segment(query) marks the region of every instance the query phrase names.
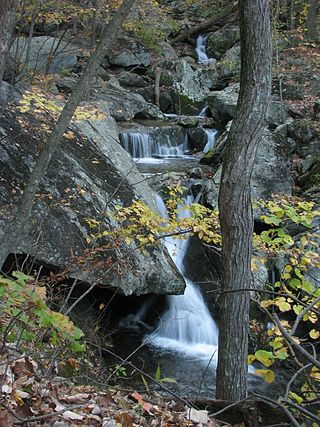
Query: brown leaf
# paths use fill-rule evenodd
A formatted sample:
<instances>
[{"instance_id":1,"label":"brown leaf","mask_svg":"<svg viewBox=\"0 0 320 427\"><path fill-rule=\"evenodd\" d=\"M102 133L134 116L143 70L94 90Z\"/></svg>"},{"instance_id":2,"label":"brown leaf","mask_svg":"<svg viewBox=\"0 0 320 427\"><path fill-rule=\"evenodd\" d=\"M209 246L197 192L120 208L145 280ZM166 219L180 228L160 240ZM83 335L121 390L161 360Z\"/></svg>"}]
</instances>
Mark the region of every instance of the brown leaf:
<instances>
[{"instance_id":1,"label":"brown leaf","mask_svg":"<svg viewBox=\"0 0 320 427\"><path fill-rule=\"evenodd\" d=\"M117 414L116 420L118 424L119 422L122 426L123 427L133 427L133 421L132 416L128 413L122 413L118 415Z\"/></svg>"}]
</instances>

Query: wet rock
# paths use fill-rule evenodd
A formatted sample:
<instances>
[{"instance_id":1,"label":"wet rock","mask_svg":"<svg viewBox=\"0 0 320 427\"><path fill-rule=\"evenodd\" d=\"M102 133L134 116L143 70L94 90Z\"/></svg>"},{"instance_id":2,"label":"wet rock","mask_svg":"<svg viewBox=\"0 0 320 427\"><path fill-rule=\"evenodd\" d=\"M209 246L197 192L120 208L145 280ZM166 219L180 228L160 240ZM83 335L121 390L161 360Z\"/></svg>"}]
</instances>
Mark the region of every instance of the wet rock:
<instances>
[{"instance_id":1,"label":"wet rock","mask_svg":"<svg viewBox=\"0 0 320 427\"><path fill-rule=\"evenodd\" d=\"M19 244L19 253L29 253L41 263L68 271L69 277L102 286L114 287L126 295L152 293L178 293L184 290L184 282L166 251L163 247L153 249L145 256L131 247L123 244L106 251L102 250L94 258L95 248L87 239L93 231L86 220L91 219L101 222L106 230L112 229L117 223L104 212L112 212L114 204L129 205L133 200L140 199L149 206L156 210L156 205L153 193L143 177L137 170L129 154L120 146L116 126L109 113L107 103L100 103L100 109L106 114L103 120L89 120L78 122L72 126L74 137L64 142L54 157L42 182L35 202L29 230L23 235ZM39 140L35 132L34 138L25 130L21 128L12 113L6 112L2 124L4 135L0 142L0 166L5 184L2 188L0 199L1 206L7 206L7 210L0 213L0 230L3 230L5 223L12 218L12 210L17 203L21 189L34 164ZM100 241L98 246L108 243Z\"/></svg>"},{"instance_id":2,"label":"wet rock","mask_svg":"<svg viewBox=\"0 0 320 427\"><path fill-rule=\"evenodd\" d=\"M78 58L77 57L78 47L57 38L45 36L35 37L31 38L30 58L29 63L25 65L27 50L27 38L23 37L16 38L9 52L9 59L15 66L15 70L21 70L24 66L30 70L35 70L42 73L46 72L50 74L55 74L67 71L72 71L75 66L76 66Z\"/></svg>"},{"instance_id":3,"label":"wet rock","mask_svg":"<svg viewBox=\"0 0 320 427\"><path fill-rule=\"evenodd\" d=\"M188 137L189 145L192 150L201 151L202 151L205 146L207 142L207 135L206 133L202 127L198 127L196 128L192 128L188 129Z\"/></svg>"}]
</instances>

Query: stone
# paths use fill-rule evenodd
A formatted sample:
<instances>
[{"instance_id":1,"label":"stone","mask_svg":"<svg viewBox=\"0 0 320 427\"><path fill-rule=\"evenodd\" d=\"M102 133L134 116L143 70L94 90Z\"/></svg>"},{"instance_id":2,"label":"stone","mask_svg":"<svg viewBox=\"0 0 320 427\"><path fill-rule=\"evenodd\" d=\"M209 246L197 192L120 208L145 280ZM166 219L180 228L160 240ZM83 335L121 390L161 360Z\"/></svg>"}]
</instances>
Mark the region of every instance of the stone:
<instances>
[{"instance_id":1,"label":"stone","mask_svg":"<svg viewBox=\"0 0 320 427\"><path fill-rule=\"evenodd\" d=\"M145 79L141 76L137 74L126 71L124 71L117 76L117 78L121 86L126 87L143 87L148 85L148 84Z\"/></svg>"},{"instance_id":2,"label":"stone","mask_svg":"<svg viewBox=\"0 0 320 427\"><path fill-rule=\"evenodd\" d=\"M145 48L136 44L131 42L132 46L130 50L122 47L119 52L113 52L108 58L110 65L116 66L120 66L125 68L136 67L141 67L145 68L151 66L152 60L150 55Z\"/></svg>"},{"instance_id":3,"label":"stone","mask_svg":"<svg viewBox=\"0 0 320 427\"><path fill-rule=\"evenodd\" d=\"M103 120L88 120L74 123L71 128L75 136L63 142L55 155L41 184L35 201L29 229L20 239L18 251L36 257L37 263L68 271L69 277L102 287L107 286L118 290L125 295L152 293L167 294L184 292L184 281L163 246L149 250L146 256L132 247L124 244L100 253L98 263L90 262L90 255L93 243L86 241L91 232L87 219L100 220L106 230L112 229L116 224L114 219L104 212L111 213L114 205L129 205L134 200L140 199L153 209L157 209L154 194L143 177L138 171L130 156L120 145L116 126L108 111L108 104L100 101L99 107L104 114ZM0 139L0 167L4 184L0 196L0 204L8 208L0 212L0 230L4 229L5 224L12 218L13 209L17 204L21 190L34 164L36 154L40 147L39 137L20 127L12 112L6 111L2 126L5 137ZM85 264L76 261L80 258ZM115 265L110 269L110 263Z\"/></svg>"},{"instance_id":4,"label":"stone","mask_svg":"<svg viewBox=\"0 0 320 427\"><path fill-rule=\"evenodd\" d=\"M189 145L192 150L198 151L202 151L205 146L207 142L207 135L203 128L201 127L198 127L194 128L189 128L187 131L188 135L188 139Z\"/></svg>"},{"instance_id":5,"label":"stone","mask_svg":"<svg viewBox=\"0 0 320 427\"><path fill-rule=\"evenodd\" d=\"M211 116L215 119L216 127L221 130L227 123L234 118L236 111L237 104L240 86L239 83L232 83L223 90L211 92L205 99ZM267 112L266 120L271 129L273 129L286 121L287 113L285 106L281 102L276 99L272 99Z\"/></svg>"},{"instance_id":6,"label":"stone","mask_svg":"<svg viewBox=\"0 0 320 427\"><path fill-rule=\"evenodd\" d=\"M35 70L38 72L54 74L73 70L77 63L78 57L77 58L78 47L57 38L46 36L42 36L40 37L34 37L31 39L30 58L29 63L25 66L29 70ZM9 55L10 60L15 64L15 70L21 70L25 63L27 50L27 38L23 37L17 37L14 41L10 50Z\"/></svg>"},{"instance_id":7,"label":"stone","mask_svg":"<svg viewBox=\"0 0 320 427\"><path fill-rule=\"evenodd\" d=\"M251 180L251 190L252 198L256 200L262 199L267 200L271 199L273 193L279 193L291 195L292 180L291 173L291 157L294 147L288 142L286 138L274 133L266 127L263 132L262 139L258 147L256 159ZM213 149L211 161L216 168L222 160L225 145L227 137L227 132L225 132L218 141L217 145ZM213 182L206 191L206 201L210 206L215 206L216 202L215 189L220 182L221 174L221 166L213 178Z\"/></svg>"},{"instance_id":8,"label":"stone","mask_svg":"<svg viewBox=\"0 0 320 427\"><path fill-rule=\"evenodd\" d=\"M219 74L219 78L225 79L233 77L235 80L239 81L240 77L240 62L241 64L240 55L240 46L234 46L226 52L222 57L218 64Z\"/></svg>"},{"instance_id":9,"label":"stone","mask_svg":"<svg viewBox=\"0 0 320 427\"><path fill-rule=\"evenodd\" d=\"M240 39L240 30L238 26L226 27L218 30L210 34L207 41L207 50L210 57L213 57L218 59L236 44Z\"/></svg>"}]
</instances>

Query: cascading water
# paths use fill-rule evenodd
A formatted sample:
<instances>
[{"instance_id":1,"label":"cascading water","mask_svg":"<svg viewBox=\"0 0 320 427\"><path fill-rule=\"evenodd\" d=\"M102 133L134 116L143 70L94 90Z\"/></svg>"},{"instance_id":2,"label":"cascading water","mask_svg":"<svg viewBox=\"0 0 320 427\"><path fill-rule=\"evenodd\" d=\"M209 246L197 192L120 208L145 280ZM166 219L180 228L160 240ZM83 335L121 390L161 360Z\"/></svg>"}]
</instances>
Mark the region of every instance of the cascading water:
<instances>
[{"instance_id":1,"label":"cascading water","mask_svg":"<svg viewBox=\"0 0 320 427\"><path fill-rule=\"evenodd\" d=\"M206 50L206 46L207 36L200 35L197 37L196 46L196 51L198 58L198 63L206 65L211 64L215 62L215 59L213 58L209 58L207 55Z\"/></svg>"},{"instance_id":2,"label":"cascading water","mask_svg":"<svg viewBox=\"0 0 320 427\"><path fill-rule=\"evenodd\" d=\"M168 309L161 318L160 323L156 331L152 333L148 342L156 346L180 352L187 354L206 358L214 355L213 360L216 358L218 338L218 329L205 303L200 291L193 282L186 277L183 261L186 250L189 243L187 239L178 240L172 237L165 238L165 244L172 259L179 270L184 277L186 282L186 289L184 295L174 296L168 297ZM188 196L184 205L180 207L179 213L180 217L191 215L186 208L193 200L192 196ZM157 202L160 213L164 217L168 216L166 207L161 197L157 195Z\"/></svg>"},{"instance_id":3,"label":"cascading water","mask_svg":"<svg viewBox=\"0 0 320 427\"><path fill-rule=\"evenodd\" d=\"M124 148L130 153L135 160L148 159L166 159L170 158L183 157L188 148L188 144L187 133L182 144L176 145L172 143L169 136L167 134L160 142L155 139L149 133L135 132L126 132L119 135Z\"/></svg>"},{"instance_id":4,"label":"cascading water","mask_svg":"<svg viewBox=\"0 0 320 427\"><path fill-rule=\"evenodd\" d=\"M207 135L207 142L203 150L203 153L207 153L214 145L216 140L216 135L218 131L215 129L203 128Z\"/></svg>"}]
</instances>

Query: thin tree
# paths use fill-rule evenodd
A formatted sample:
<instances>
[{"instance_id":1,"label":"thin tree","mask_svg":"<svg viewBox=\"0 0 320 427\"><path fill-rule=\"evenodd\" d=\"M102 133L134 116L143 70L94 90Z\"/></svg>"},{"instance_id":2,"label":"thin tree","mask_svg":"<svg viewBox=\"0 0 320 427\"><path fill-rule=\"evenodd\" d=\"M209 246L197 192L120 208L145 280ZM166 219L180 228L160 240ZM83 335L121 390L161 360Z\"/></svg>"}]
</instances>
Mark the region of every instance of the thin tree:
<instances>
[{"instance_id":1,"label":"thin tree","mask_svg":"<svg viewBox=\"0 0 320 427\"><path fill-rule=\"evenodd\" d=\"M249 310L250 299L248 291L241 291L251 286L251 257L253 222L250 189L250 180L270 98L272 53L269 8L269 0L240 0L239 5L240 16L241 60L240 90L236 114L228 136L224 158L219 196L219 207L222 237L223 291L239 291L223 293L221 297L221 307L216 394L217 398L236 402L247 395L247 369Z\"/></svg>"},{"instance_id":2,"label":"thin tree","mask_svg":"<svg viewBox=\"0 0 320 427\"><path fill-rule=\"evenodd\" d=\"M90 58L75 88L64 107L49 137L46 145L40 154L26 184L18 207L14 218L10 224L6 227L4 235L0 243L0 268L2 267L6 257L16 248L20 235L24 232L31 214L34 198L39 185L48 167L53 155L56 151L81 99L89 86L102 59L109 51L124 21L128 15L136 0L124 0L110 23L105 28L96 49Z\"/></svg>"},{"instance_id":3,"label":"thin tree","mask_svg":"<svg viewBox=\"0 0 320 427\"><path fill-rule=\"evenodd\" d=\"M1 0L0 3L0 88L3 79L5 68L7 56L10 47L15 20L16 7L18 2L15 0Z\"/></svg>"}]
</instances>

